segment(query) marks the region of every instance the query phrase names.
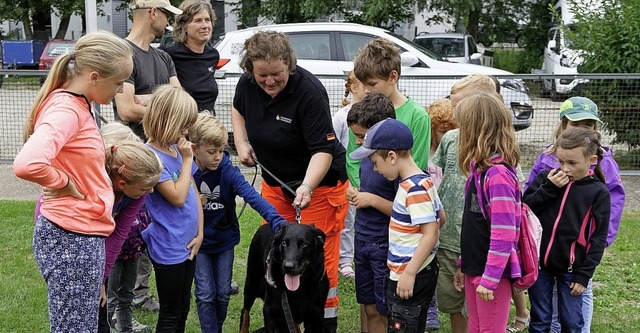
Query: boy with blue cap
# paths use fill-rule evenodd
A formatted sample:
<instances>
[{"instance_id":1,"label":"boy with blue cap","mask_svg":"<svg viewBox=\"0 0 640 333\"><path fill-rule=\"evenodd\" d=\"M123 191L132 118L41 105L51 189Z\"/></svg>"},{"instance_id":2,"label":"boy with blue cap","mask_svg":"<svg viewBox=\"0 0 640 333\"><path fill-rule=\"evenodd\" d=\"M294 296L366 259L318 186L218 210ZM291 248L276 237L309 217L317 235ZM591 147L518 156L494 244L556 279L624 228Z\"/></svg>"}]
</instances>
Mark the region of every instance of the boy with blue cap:
<instances>
[{"instance_id":1,"label":"boy with blue cap","mask_svg":"<svg viewBox=\"0 0 640 333\"><path fill-rule=\"evenodd\" d=\"M444 219L444 211L431 177L417 166L412 157L413 137L409 128L401 122L394 119L385 119L368 130L362 146L350 154L351 159L360 159L369 158L375 170L389 180L400 178L400 183L392 205L392 212L389 228L389 250L387 261L390 272L386 295L389 312L388 317L388 332L424 332L428 306L434 294L439 270L435 256L438 245L438 218Z\"/></svg>"}]
</instances>

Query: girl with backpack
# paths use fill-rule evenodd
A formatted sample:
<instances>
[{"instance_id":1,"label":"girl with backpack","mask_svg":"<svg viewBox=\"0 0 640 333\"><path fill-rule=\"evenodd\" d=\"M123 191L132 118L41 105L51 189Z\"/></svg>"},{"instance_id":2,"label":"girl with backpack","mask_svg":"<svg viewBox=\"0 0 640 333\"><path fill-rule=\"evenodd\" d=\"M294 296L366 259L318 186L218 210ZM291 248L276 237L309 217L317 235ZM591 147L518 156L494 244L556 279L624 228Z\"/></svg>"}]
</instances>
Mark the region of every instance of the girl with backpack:
<instances>
[{"instance_id":1,"label":"girl with backpack","mask_svg":"<svg viewBox=\"0 0 640 333\"><path fill-rule=\"evenodd\" d=\"M493 93L481 93L464 98L457 104L454 115L459 125L459 155L458 163L462 173L469 176L466 185L460 244L461 248L460 268L454 276L455 287L459 290L464 289L469 321L469 332L506 332L512 292L512 280L521 277L521 270L518 258L518 232L521 222L520 188L513 166L519 164L520 156L509 112L499 96Z\"/></svg>"},{"instance_id":2,"label":"girl with backpack","mask_svg":"<svg viewBox=\"0 0 640 333\"><path fill-rule=\"evenodd\" d=\"M529 290L531 306L531 319L529 333L550 332L552 317L552 299L554 284L557 285L558 305L558 318L563 332L580 333L584 325L582 306L582 295L602 257L606 243L611 206L609 191L604 183L604 177L600 165L603 153L600 143L600 134L594 130L578 127L571 127L562 132L550 152L557 157L560 168L541 172L531 183L525 192L523 199L540 219L543 227L539 278ZM591 170L591 165L595 165L595 170Z\"/></svg>"}]
</instances>

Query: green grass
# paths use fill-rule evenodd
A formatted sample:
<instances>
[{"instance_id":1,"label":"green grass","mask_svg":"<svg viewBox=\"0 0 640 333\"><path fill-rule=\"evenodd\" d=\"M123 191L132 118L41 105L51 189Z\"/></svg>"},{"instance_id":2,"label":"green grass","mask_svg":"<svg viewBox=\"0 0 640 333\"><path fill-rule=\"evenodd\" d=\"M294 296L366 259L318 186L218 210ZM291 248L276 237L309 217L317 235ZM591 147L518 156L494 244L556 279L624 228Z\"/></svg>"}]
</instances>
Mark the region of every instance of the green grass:
<instances>
[{"instance_id":1,"label":"green grass","mask_svg":"<svg viewBox=\"0 0 640 333\"><path fill-rule=\"evenodd\" d=\"M33 225L33 202L11 201L0 201L0 243L2 247L0 256L0 332L44 332L48 330L47 300L45 283L36 268L32 253L31 244ZM616 242L607 252L594 277L595 308L592 333L627 332L640 332L640 249L637 244L640 237L640 212L625 212L619 236ZM353 280L341 279L339 287L340 295L339 332L355 333L360 331L359 324L359 309L355 299ZM248 208L241 220L242 241L236 248L236 259L234 269L234 280L238 282L242 290L246 268L247 249L252 235L260 223L260 217L252 210ZM237 332L239 315L242 304L242 295L232 296L224 332ZM188 320L187 332L200 332L197 316L193 302ZM251 317L253 330L261 326L261 302L257 301L253 308ZM156 315L136 311L135 316L140 322L155 327ZM441 314L441 333L450 332L447 318Z\"/></svg>"}]
</instances>

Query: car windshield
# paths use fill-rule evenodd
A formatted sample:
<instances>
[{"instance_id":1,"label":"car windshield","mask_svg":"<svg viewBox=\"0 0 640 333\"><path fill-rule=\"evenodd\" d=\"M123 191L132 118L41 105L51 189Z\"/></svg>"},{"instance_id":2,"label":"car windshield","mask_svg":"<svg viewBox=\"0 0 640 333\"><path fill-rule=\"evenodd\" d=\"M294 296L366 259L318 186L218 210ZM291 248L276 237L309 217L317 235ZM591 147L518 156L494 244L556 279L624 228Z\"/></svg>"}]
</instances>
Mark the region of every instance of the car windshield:
<instances>
[{"instance_id":1,"label":"car windshield","mask_svg":"<svg viewBox=\"0 0 640 333\"><path fill-rule=\"evenodd\" d=\"M564 39L564 44L566 48L570 49L574 49L575 47L574 42L571 38L570 34L565 34L563 35ZM578 26L576 25L568 25L568 27L572 34L577 34L578 32Z\"/></svg>"},{"instance_id":2,"label":"car windshield","mask_svg":"<svg viewBox=\"0 0 640 333\"><path fill-rule=\"evenodd\" d=\"M65 53L70 53L74 50L75 46L74 44L64 43L66 44L51 44L49 47L47 54L50 57L56 57Z\"/></svg>"},{"instance_id":3,"label":"car windshield","mask_svg":"<svg viewBox=\"0 0 640 333\"><path fill-rule=\"evenodd\" d=\"M464 39L459 38L443 37L428 37L416 39L416 43L437 54L445 58L460 57L465 57Z\"/></svg>"},{"instance_id":4,"label":"car windshield","mask_svg":"<svg viewBox=\"0 0 640 333\"><path fill-rule=\"evenodd\" d=\"M430 58L435 59L433 60L443 61L442 57L441 56L426 48L401 36L391 32L385 32L392 36L399 39L408 44L409 44L417 49L417 50L426 55ZM407 50L402 50L405 51Z\"/></svg>"}]
</instances>

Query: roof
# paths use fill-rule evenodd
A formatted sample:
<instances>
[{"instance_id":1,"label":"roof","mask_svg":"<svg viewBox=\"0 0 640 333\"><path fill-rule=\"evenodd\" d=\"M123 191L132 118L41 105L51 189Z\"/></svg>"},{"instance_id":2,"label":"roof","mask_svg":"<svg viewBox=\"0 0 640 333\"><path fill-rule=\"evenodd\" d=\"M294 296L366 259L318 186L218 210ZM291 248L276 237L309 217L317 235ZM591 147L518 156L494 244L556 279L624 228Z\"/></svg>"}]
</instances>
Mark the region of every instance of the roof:
<instances>
[{"instance_id":1,"label":"roof","mask_svg":"<svg viewBox=\"0 0 640 333\"><path fill-rule=\"evenodd\" d=\"M417 35L416 35L415 39L422 39L441 38L442 38L463 39L465 35L464 33L421 33Z\"/></svg>"}]
</instances>

